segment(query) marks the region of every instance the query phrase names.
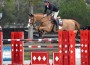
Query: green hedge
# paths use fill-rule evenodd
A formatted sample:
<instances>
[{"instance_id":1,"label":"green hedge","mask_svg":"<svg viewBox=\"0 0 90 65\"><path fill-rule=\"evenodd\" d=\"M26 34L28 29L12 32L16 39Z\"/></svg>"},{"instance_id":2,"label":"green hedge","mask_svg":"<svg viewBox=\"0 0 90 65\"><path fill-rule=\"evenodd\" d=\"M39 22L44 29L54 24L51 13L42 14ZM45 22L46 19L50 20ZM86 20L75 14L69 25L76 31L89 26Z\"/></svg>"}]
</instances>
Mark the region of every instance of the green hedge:
<instances>
[{"instance_id":1,"label":"green hedge","mask_svg":"<svg viewBox=\"0 0 90 65\"><path fill-rule=\"evenodd\" d=\"M81 25L82 26L90 25L89 20L90 22L90 7L87 7L87 6L84 1L85 0L61 0L60 3L60 14L62 18L66 18L73 19L77 20Z\"/></svg>"}]
</instances>

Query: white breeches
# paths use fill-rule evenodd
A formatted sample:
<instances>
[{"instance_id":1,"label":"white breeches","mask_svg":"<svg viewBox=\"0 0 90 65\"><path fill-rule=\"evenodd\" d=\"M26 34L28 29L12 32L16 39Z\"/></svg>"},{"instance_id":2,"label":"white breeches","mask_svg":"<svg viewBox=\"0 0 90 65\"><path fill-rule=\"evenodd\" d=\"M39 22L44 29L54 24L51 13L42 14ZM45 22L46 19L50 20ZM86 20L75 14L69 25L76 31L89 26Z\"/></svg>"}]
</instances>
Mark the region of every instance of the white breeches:
<instances>
[{"instance_id":1,"label":"white breeches","mask_svg":"<svg viewBox=\"0 0 90 65\"><path fill-rule=\"evenodd\" d=\"M52 12L52 17L53 15L54 19L57 19L57 17L59 13L59 11L57 12Z\"/></svg>"}]
</instances>

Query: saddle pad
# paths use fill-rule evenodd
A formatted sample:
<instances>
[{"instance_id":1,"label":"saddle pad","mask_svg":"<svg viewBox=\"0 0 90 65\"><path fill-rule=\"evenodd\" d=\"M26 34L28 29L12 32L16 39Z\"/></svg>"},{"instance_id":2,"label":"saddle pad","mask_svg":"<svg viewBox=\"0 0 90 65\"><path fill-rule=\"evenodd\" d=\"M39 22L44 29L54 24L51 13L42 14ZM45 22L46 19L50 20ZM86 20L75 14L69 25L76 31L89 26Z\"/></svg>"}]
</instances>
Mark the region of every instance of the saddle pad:
<instances>
[{"instance_id":1,"label":"saddle pad","mask_svg":"<svg viewBox=\"0 0 90 65\"><path fill-rule=\"evenodd\" d=\"M63 24L63 23L61 19L58 19L58 23L61 27Z\"/></svg>"}]
</instances>

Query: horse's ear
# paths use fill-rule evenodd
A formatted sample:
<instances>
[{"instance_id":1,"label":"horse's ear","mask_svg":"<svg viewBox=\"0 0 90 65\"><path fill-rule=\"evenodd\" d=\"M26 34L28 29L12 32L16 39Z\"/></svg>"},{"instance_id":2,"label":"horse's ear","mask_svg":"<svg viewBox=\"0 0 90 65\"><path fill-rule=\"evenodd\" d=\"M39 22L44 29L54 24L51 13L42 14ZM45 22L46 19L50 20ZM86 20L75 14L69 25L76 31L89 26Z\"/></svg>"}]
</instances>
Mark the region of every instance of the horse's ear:
<instances>
[{"instance_id":1,"label":"horse's ear","mask_svg":"<svg viewBox=\"0 0 90 65\"><path fill-rule=\"evenodd\" d=\"M30 13L31 14L27 14L31 17L35 16L34 15Z\"/></svg>"}]
</instances>

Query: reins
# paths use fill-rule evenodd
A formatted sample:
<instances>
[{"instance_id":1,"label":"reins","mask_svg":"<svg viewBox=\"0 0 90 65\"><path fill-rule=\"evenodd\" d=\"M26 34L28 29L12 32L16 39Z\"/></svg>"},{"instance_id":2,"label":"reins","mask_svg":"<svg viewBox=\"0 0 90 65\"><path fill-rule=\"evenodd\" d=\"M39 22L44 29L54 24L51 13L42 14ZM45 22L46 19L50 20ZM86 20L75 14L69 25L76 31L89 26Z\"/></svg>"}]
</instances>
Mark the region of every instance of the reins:
<instances>
[{"instance_id":1,"label":"reins","mask_svg":"<svg viewBox=\"0 0 90 65\"><path fill-rule=\"evenodd\" d=\"M48 16L43 17L39 21L40 21L46 17ZM48 17L48 20L46 20L46 21L51 21L51 19L49 20L49 17ZM45 21L44 22L45 22Z\"/></svg>"}]
</instances>

